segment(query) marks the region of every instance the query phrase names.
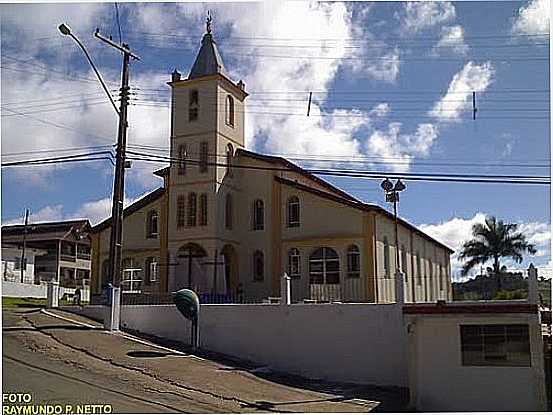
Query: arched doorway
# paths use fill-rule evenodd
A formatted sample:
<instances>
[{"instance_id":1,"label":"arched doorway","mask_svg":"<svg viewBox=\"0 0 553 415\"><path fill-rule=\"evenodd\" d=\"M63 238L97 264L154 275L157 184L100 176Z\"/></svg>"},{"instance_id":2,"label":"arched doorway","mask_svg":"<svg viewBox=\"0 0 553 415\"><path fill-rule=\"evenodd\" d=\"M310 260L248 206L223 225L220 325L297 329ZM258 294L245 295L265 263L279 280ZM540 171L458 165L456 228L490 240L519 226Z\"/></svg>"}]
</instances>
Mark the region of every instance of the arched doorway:
<instances>
[{"instance_id":1,"label":"arched doorway","mask_svg":"<svg viewBox=\"0 0 553 415\"><path fill-rule=\"evenodd\" d=\"M200 245L193 243L187 243L177 250L177 261L178 259L177 274L175 280L175 289L187 288L192 289L197 292L202 291L202 287L206 279L204 262L207 255L206 252Z\"/></svg>"},{"instance_id":2,"label":"arched doorway","mask_svg":"<svg viewBox=\"0 0 553 415\"><path fill-rule=\"evenodd\" d=\"M221 254L224 258L224 271L226 290L227 295L236 295L238 287L239 281L238 275L239 275L238 263L238 259L236 251L232 245L227 244L222 248Z\"/></svg>"}]
</instances>

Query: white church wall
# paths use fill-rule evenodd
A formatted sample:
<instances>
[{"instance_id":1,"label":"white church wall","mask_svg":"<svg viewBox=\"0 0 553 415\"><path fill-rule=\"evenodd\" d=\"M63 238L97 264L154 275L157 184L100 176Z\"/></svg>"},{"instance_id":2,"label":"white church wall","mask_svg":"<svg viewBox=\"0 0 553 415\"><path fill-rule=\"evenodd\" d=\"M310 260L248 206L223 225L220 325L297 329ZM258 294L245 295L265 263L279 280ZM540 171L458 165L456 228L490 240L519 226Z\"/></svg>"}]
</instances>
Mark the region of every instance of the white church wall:
<instances>
[{"instance_id":1,"label":"white church wall","mask_svg":"<svg viewBox=\"0 0 553 415\"><path fill-rule=\"evenodd\" d=\"M401 308L394 305L354 304L330 304L308 305L298 304L289 306L271 305L205 305L201 307L200 326L200 344L204 349L252 361L260 365L268 365L271 369L300 375L311 378L379 385L407 386L407 347ZM121 320L123 327L149 334L190 344L190 323L171 305L157 306L123 306Z\"/></svg>"}]
</instances>

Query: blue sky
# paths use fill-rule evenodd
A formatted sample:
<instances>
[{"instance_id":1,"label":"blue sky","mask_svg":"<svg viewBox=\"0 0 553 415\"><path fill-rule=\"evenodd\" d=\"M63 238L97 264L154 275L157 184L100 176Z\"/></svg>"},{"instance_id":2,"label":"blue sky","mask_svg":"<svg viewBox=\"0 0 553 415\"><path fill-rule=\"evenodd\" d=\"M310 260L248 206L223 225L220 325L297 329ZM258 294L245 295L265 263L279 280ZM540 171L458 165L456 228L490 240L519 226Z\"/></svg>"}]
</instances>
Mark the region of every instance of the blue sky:
<instances>
[{"instance_id":1,"label":"blue sky","mask_svg":"<svg viewBox=\"0 0 553 415\"><path fill-rule=\"evenodd\" d=\"M299 164L396 172L528 175L550 176L550 167L522 167L514 165L550 165L549 36L536 36L549 31L549 3L545 0L514 2L437 2L315 3L293 2L204 4L198 3L120 3L118 7L122 37L143 58L131 66L131 85L135 87L130 114L129 144L155 146L159 155L169 144L168 80L174 68L187 75L205 29L205 13L209 8L214 16L213 29L230 78L243 79L250 94L247 103L247 147L252 150L298 158ZM65 21L85 44L111 88L117 88L121 56L91 36L96 28L118 40L115 5L111 3L1 5L2 103L2 162L97 151L116 141L117 119L77 45L57 32L58 24ZM400 203L400 215L457 250L470 234L471 225L488 214L519 224L539 249L533 263L550 268L550 190L548 186L409 182ZM25 206L31 209L32 221L87 217L94 223L109 214L113 167L106 161L2 169L2 223L20 222ZM162 184L151 172L164 164L136 163L127 175L126 194L130 202ZM366 202L385 205L378 180L328 179ZM472 90L477 92L478 120L472 121ZM310 118L305 117L307 91L314 91ZM27 16L35 16L31 26Z\"/></svg>"}]
</instances>

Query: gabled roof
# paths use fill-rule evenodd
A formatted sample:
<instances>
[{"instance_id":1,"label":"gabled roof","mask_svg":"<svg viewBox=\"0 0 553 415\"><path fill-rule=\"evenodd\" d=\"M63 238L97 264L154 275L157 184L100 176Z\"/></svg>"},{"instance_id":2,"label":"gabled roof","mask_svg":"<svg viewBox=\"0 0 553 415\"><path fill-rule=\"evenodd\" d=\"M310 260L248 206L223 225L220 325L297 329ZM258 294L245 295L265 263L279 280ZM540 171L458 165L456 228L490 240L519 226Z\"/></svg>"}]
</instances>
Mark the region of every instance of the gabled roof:
<instances>
[{"instance_id":1,"label":"gabled roof","mask_svg":"<svg viewBox=\"0 0 553 415\"><path fill-rule=\"evenodd\" d=\"M353 201L359 202L356 198L352 196L340 189L334 186L328 182L316 176L297 165L282 157L265 155L239 148L235 154L260 160L275 164L282 164L287 168L311 180L333 192L338 194L344 198Z\"/></svg>"},{"instance_id":2,"label":"gabled roof","mask_svg":"<svg viewBox=\"0 0 553 415\"><path fill-rule=\"evenodd\" d=\"M226 77L223 62L211 33L206 33L203 37L200 49L187 79L194 79L209 75L220 74Z\"/></svg>"},{"instance_id":3,"label":"gabled roof","mask_svg":"<svg viewBox=\"0 0 553 415\"><path fill-rule=\"evenodd\" d=\"M78 240L84 237L85 240L91 228L90 222L86 219L50 222L30 223L27 226L26 241L32 242L48 241L66 239L72 235ZM8 225L2 226L2 243L18 243L22 242L23 237L26 226L18 224L19 225Z\"/></svg>"},{"instance_id":4,"label":"gabled roof","mask_svg":"<svg viewBox=\"0 0 553 415\"><path fill-rule=\"evenodd\" d=\"M160 187L130 205L123 210L123 217L126 217L155 201L165 194L165 190L163 187ZM111 226L112 218L110 217L91 228L91 233L96 233L101 231Z\"/></svg>"},{"instance_id":5,"label":"gabled roof","mask_svg":"<svg viewBox=\"0 0 553 415\"><path fill-rule=\"evenodd\" d=\"M273 179L282 184L294 187L300 190L343 204L350 206L350 207L365 211L375 211L384 215L393 220L395 216L378 205L367 204L360 201L343 198L334 194L328 193L312 187L290 180L275 176ZM449 251L451 253L455 252L451 248L423 232L415 226L404 220L398 217L398 222L409 229L423 237L441 246Z\"/></svg>"}]
</instances>

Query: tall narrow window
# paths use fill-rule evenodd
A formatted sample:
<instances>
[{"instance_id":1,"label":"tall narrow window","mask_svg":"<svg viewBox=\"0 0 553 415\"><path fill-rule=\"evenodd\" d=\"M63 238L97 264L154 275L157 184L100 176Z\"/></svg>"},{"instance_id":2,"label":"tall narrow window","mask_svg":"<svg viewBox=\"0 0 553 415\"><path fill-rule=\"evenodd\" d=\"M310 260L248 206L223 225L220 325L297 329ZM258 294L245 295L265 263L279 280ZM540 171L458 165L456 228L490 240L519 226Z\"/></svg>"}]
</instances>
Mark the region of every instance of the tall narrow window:
<instances>
[{"instance_id":1,"label":"tall narrow window","mask_svg":"<svg viewBox=\"0 0 553 415\"><path fill-rule=\"evenodd\" d=\"M226 112L225 110L226 118L226 124L232 127L234 127L234 99L229 95L227 95L226 102Z\"/></svg>"},{"instance_id":2,"label":"tall narrow window","mask_svg":"<svg viewBox=\"0 0 553 415\"><path fill-rule=\"evenodd\" d=\"M296 248L291 248L288 253L288 273L290 278L301 278L301 259L299 250Z\"/></svg>"},{"instance_id":3,"label":"tall narrow window","mask_svg":"<svg viewBox=\"0 0 553 415\"><path fill-rule=\"evenodd\" d=\"M443 268L441 264L438 265L439 273L439 290L442 291L443 289L443 283L444 277Z\"/></svg>"},{"instance_id":4,"label":"tall narrow window","mask_svg":"<svg viewBox=\"0 0 553 415\"><path fill-rule=\"evenodd\" d=\"M263 230L264 228L264 203L262 200L258 199L254 201L253 208L253 227L252 225L253 230Z\"/></svg>"},{"instance_id":5,"label":"tall narrow window","mask_svg":"<svg viewBox=\"0 0 553 415\"><path fill-rule=\"evenodd\" d=\"M232 217L233 215L232 196L230 193L226 195L225 206L225 225L226 229L232 229L233 223Z\"/></svg>"},{"instance_id":6,"label":"tall narrow window","mask_svg":"<svg viewBox=\"0 0 553 415\"><path fill-rule=\"evenodd\" d=\"M298 196L293 196L288 199L287 204L287 227L300 227L300 202Z\"/></svg>"},{"instance_id":7,"label":"tall narrow window","mask_svg":"<svg viewBox=\"0 0 553 415\"><path fill-rule=\"evenodd\" d=\"M234 152L232 144L229 143L227 146L226 154L226 158L227 172L229 175L231 172L232 160L234 153Z\"/></svg>"},{"instance_id":8,"label":"tall narrow window","mask_svg":"<svg viewBox=\"0 0 553 415\"><path fill-rule=\"evenodd\" d=\"M390 248L387 237L384 237L383 241L384 247L384 271L385 277L389 278L390 276Z\"/></svg>"},{"instance_id":9,"label":"tall narrow window","mask_svg":"<svg viewBox=\"0 0 553 415\"><path fill-rule=\"evenodd\" d=\"M417 285L421 285L422 283L422 279L421 260L420 254L418 251L416 254L416 260L417 278Z\"/></svg>"},{"instance_id":10,"label":"tall narrow window","mask_svg":"<svg viewBox=\"0 0 553 415\"><path fill-rule=\"evenodd\" d=\"M208 168L208 143L206 142L201 142L200 145L200 152L199 169L201 173L207 172Z\"/></svg>"},{"instance_id":11,"label":"tall narrow window","mask_svg":"<svg viewBox=\"0 0 553 415\"><path fill-rule=\"evenodd\" d=\"M183 144L178 146L178 169L177 174L182 175L186 174L186 167L187 149L187 145Z\"/></svg>"},{"instance_id":12,"label":"tall narrow window","mask_svg":"<svg viewBox=\"0 0 553 415\"><path fill-rule=\"evenodd\" d=\"M263 252L262 252L258 250L254 252L253 257L253 277L254 281L263 281L264 277L264 257Z\"/></svg>"},{"instance_id":13,"label":"tall narrow window","mask_svg":"<svg viewBox=\"0 0 553 415\"><path fill-rule=\"evenodd\" d=\"M185 196L180 194L177 198L177 207L176 216L177 228L181 228L185 226Z\"/></svg>"},{"instance_id":14,"label":"tall narrow window","mask_svg":"<svg viewBox=\"0 0 553 415\"><path fill-rule=\"evenodd\" d=\"M192 227L196 226L197 210L196 206L197 200L196 193L191 192L193 193L189 193L188 198L188 212L187 223L188 227Z\"/></svg>"},{"instance_id":15,"label":"tall narrow window","mask_svg":"<svg viewBox=\"0 0 553 415\"><path fill-rule=\"evenodd\" d=\"M350 278L360 278L360 253L359 248L355 245L349 245L347 252L347 276Z\"/></svg>"},{"instance_id":16,"label":"tall narrow window","mask_svg":"<svg viewBox=\"0 0 553 415\"><path fill-rule=\"evenodd\" d=\"M202 226L206 226L208 221L208 206L207 193L206 195L205 193L200 195L199 203L200 207L200 216L199 225Z\"/></svg>"},{"instance_id":17,"label":"tall narrow window","mask_svg":"<svg viewBox=\"0 0 553 415\"><path fill-rule=\"evenodd\" d=\"M157 281L158 281L158 263L156 258L152 257L148 257L145 262L145 277L144 281L146 285L148 285Z\"/></svg>"},{"instance_id":18,"label":"tall narrow window","mask_svg":"<svg viewBox=\"0 0 553 415\"><path fill-rule=\"evenodd\" d=\"M189 93L189 121L195 121L198 119L199 109L199 95L197 90L191 90Z\"/></svg>"},{"instance_id":19,"label":"tall narrow window","mask_svg":"<svg viewBox=\"0 0 553 415\"><path fill-rule=\"evenodd\" d=\"M157 238L158 236L158 215L157 211L153 210L148 212L147 217L146 225L147 229L147 238Z\"/></svg>"},{"instance_id":20,"label":"tall narrow window","mask_svg":"<svg viewBox=\"0 0 553 415\"><path fill-rule=\"evenodd\" d=\"M434 264L432 258L428 260L428 284L430 288L430 291L432 294L433 290L433 283L434 271L433 273Z\"/></svg>"}]
</instances>

